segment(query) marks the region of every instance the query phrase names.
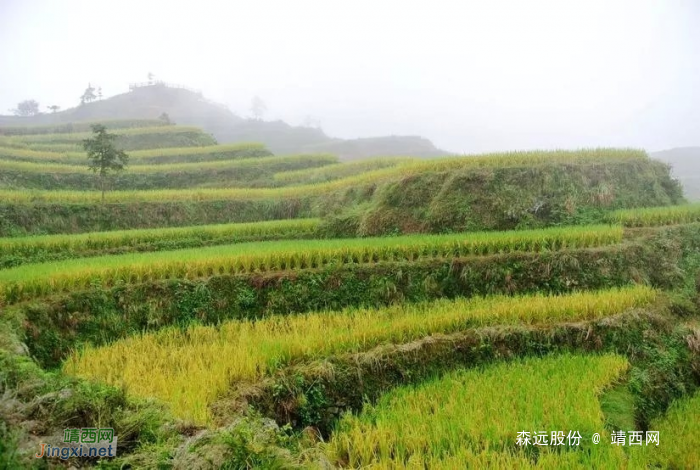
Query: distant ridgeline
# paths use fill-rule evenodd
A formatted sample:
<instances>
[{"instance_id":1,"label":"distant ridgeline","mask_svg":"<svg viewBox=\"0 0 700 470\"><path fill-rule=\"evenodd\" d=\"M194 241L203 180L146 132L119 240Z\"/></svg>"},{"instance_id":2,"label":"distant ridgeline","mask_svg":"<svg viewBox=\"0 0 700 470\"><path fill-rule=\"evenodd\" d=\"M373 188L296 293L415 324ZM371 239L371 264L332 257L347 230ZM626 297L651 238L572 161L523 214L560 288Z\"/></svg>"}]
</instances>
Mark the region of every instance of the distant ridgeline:
<instances>
[{"instance_id":1,"label":"distant ridgeline","mask_svg":"<svg viewBox=\"0 0 700 470\"><path fill-rule=\"evenodd\" d=\"M267 121L240 118L225 106L207 99L198 91L181 86L158 83L132 85L129 92L102 100L98 100L59 112L28 117L0 116L0 125L4 130L2 134L80 132L87 130L80 122L93 121L110 121L109 127L116 129L120 126L127 127L151 127L166 124L156 119L165 112L172 122L182 125L200 127L221 143L260 142L276 154L323 153L333 153L346 160L376 156L439 156L447 153L438 149L427 139L410 136L393 136L345 140L328 137L320 128L289 125L282 121Z\"/></svg>"}]
</instances>

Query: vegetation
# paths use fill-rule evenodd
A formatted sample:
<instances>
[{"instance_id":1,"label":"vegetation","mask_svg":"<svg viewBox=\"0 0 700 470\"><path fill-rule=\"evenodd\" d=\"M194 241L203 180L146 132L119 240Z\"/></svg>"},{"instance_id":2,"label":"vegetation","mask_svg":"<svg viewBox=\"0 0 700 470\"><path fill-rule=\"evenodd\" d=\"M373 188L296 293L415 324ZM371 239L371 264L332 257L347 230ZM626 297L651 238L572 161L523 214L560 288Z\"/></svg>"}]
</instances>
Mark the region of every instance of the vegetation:
<instances>
[{"instance_id":1,"label":"vegetation","mask_svg":"<svg viewBox=\"0 0 700 470\"><path fill-rule=\"evenodd\" d=\"M125 170L128 160L128 155L123 151L116 148L114 144L117 136L113 134L108 133L106 127L102 125L97 124L92 126L94 136L83 141L83 146L87 154L88 164L88 169L93 172L99 175L100 187L102 198L102 204L104 204L104 197L106 189L106 179L113 174Z\"/></svg>"},{"instance_id":2,"label":"vegetation","mask_svg":"<svg viewBox=\"0 0 700 470\"><path fill-rule=\"evenodd\" d=\"M623 357L611 355L596 356L562 355L542 359L532 358L497 365L480 370L461 370L434 379L415 387L400 388L384 396L376 406L368 406L359 417L345 416L328 449L341 467L408 468L430 467L444 469L460 467L479 468L624 468L625 456L622 448L611 445L611 436L604 428L599 397L602 390L620 378L629 365ZM546 432L545 442L550 442L551 431L563 431L564 446L533 446L535 432ZM515 441L522 430L530 434L530 446L520 448ZM578 431L581 437L580 446L570 445L566 437L570 431ZM597 447L591 443L592 433L602 433L601 442Z\"/></svg>"},{"instance_id":3,"label":"vegetation","mask_svg":"<svg viewBox=\"0 0 700 470\"><path fill-rule=\"evenodd\" d=\"M86 347L67 360L64 368L68 373L101 380L111 384L125 387L132 393L144 396L156 396L169 403L176 414L205 423L209 416L208 405L234 381L255 380L289 363L342 351L360 351L385 342L399 343L437 333L444 333L477 326L500 324L534 324L595 319L621 312L629 308L647 305L657 296L654 290L640 286L628 289L574 294L558 297L534 296L509 298L497 297L468 299L393 307L380 310L364 310L315 313L291 317L273 317L255 322L247 321L226 322L219 327L195 326L184 331L173 329L126 339L101 348Z\"/></svg>"},{"instance_id":4,"label":"vegetation","mask_svg":"<svg viewBox=\"0 0 700 470\"><path fill-rule=\"evenodd\" d=\"M340 163L333 165L329 165L320 169L308 169L278 173L274 175L274 180L285 185L298 184L309 184L329 181L356 175L370 171L386 168L394 167L416 161L416 159L411 157L389 157L385 158L376 158L347 163Z\"/></svg>"},{"instance_id":5,"label":"vegetation","mask_svg":"<svg viewBox=\"0 0 700 470\"><path fill-rule=\"evenodd\" d=\"M619 223L627 227L642 227L691 223L700 222L700 203L674 206L632 209L615 211L608 216L608 220L612 222Z\"/></svg>"},{"instance_id":6,"label":"vegetation","mask_svg":"<svg viewBox=\"0 0 700 470\"><path fill-rule=\"evenodd\" d=\"M207 225L171 228L101 232L72 235L65 234L24 237L0 238L0 269L28 263L52 260L136 251L155 251L247 241L268 240L291 238L309 238L317 234L319 219L298 219L234 224Z\"/></svg>"},{"instance_id":7,"label":"vegetation","mask_svg":"<svg viewBox=\"0 0 700 470\"><path fill-rule=\"evenodd\" d=\"M0 126L0 135L13 135L20 136L24 135L45 134L72 133L89 132L93 124L101 124L112 130L117 129L121 129L163 126L167 124L158 119L107 119L109 120L91 121L84 121L70 122L62 124L36 125L16 126Z\"/></svg>"},{"instance_id":8,"label":"vegetation","mask_svg":"<svg viewBox=\"0 0 700 470\"><path fill-rule=\"evenodd\" d=\"M551 229L506 233L490 233L407 236L387 238L350 239L248 243L155 253L119 255L26 265L0 271L0 295L8 302L69 290L84 288L96 283L108 286L123 282L139 282L167 278L194 278L222 274L313 268L342 263L374 263L382 261L416 260L422 258L456 257L515 251L540 251L597 246L618 243L622 240L622 229L618 227L599 226L559 229Z\"/></svg>"}]
</instances>

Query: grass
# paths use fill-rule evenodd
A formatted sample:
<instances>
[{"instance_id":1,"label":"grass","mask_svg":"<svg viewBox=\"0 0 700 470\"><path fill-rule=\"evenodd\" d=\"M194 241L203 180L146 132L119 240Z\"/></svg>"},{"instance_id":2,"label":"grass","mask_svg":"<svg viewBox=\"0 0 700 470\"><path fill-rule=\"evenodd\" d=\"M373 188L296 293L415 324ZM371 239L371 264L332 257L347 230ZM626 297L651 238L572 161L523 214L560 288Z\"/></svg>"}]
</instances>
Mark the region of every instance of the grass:
<instances>
[{"instance_id":1,"label":"grass","mask_svg":"<svg viewBox=\"0 0 700 470\"><path fill-rule=\"evenodd\" d=\"M202 133L201 128L192 126L169 125L165 126L140 127L113 129L112 133L119 135L124 135L163 134L194 133ZM43 134L15 136L8 139L28 143L69 142L79 142L84 139L92 137L92 133L88 130L83 132Z\"/></svg>"},{"instance_id":2,"label":"grass","mask_svg":"<svg viewBox=\"0 0 700 470\"><path fill-rule=\"evenodd\" d=\"M151 253L96 257L26 265L0 271L0 298L10 303L53 293L86 288L97 283L106 286L168 278L199 278L213 275L315 268L341 263L373 263L383 261L411 261L422 258L447 258L519 251L539 251L600 246L622 242L623 231L621 227L609 226L587 226L506 232L478 232L463 234L433 235L414 235L380 238L258 242Z\"/></svg>"},{"instance_id":3,"label":"grass","mask_svg":"<svg viewBox=\"0 0 700 470\"><path fill-rule=\"evenodd\" d=\"M430 160L422 160L409 164L370 171L357 175L328 182L280 188L234 188L173 190L111 191L106 194L106 202L149 201L204 200L256 200L303 197L324 195L336 190L366 184L373 184L383 180L399 178L430 171L452 171L460 169L490 168L558 163L580 164L585 163L599 163L649 158L644 151L629 149L585 149L576 151L544 151L518 152L472 156L441 158ZM70 203L97 203L102 199L99 191L34 191L2 190L0 194L0 200L12 203L45 202Z\"/></svg>"},{"instance_id":4,"label":"grass","mask_svg":"<svg viewBox=\"0 0 700 470\"><path fill-rule=\"evenodd\" d=\"M286 169L309 165L319 166L337 163L339 159L335 156L326 154L304 154L287 156L260 158L259 157L240 159L185 163L168 163L148 165L135 165L127 167L127 173L147 174L164 173L200 172L206 171L231 170L249 168L260 168L267 171L282 171ZM38 163L22 161L5 160L0 158L0 170L42 173L73 173L86 174L90 173L86 164L80 165L73 165L50 163Z\"/></svg>"},{"instance_id":5,"label":"grass","mask_svg":"<svg viewBox=\"0 0 700 470\"><path fill-rule=\"evenodd\" d=\"M142 250L154 245L159 246L169 243L175 244L190 240L205 242L229 243L235 239L248 240L252 238L294 238L316 234L320 219L296 219L246 223L209 225L168 228L98 232L70 235L47 235L5 238L0 238L0 257L31 257L54 253L69 252L74 256L83 253L114 249Z\"/></svg>"},{"instance_id":6,"label":"grass","mask_svg":"<svg viewBox=\"0 0 700 470\"><path fill-rule=\"evenodd\" d=\"M501 324L537 324L596 319L648 304L655 299L657 292L643 285L630 288L556 296L487 297L394 306L377 310L367 309L312 313L295 316L276 316L256 321L232 321L223 323L220 327L196 326L183 330L173 328L120 340L108 346L96 348L89 346L73 353L66 361L63 368L67 373L124 387L133 394L160 398L170 404L174 413L184 418L204 423L210 419L208 405L236 381L254 381L287 365L306 359L312 359L338 353L361 351L386 342L402 343L437 333L447 333L474 327Z\"/></svg>"},{"instance_id":7,"label":"grass","mask_svg":"<svg viewBox=\"0 0 700 470\"><path fill-rule=\"evenodd\" d=\"M681 224L700 222L700 203L686 204L684 205L633 209L621 210L615 211L608 215L608 220L615 223L620 223L624 226L629 227L639 227Z\"/></svg>"},{"instance_id":8,"label":"grass","mask_svg":"<svg viewBox=\"0 0 700 470\"><path fill-rule=\"evenodd\" d=\"M409 468L451 469L456 468L624 468L625 457L622 449L611 445L611 436L605 431L598 397L603 389L618 379L629 367L625 358L613 355L589 356L567 354L542 358L527 358L484 368L456 371L415 386L401 387L383 396L376 405L366 405L360 416L345 415L327 448L332 461L343 467L388 469ZM552 431L562 431L565 437L571 431L578 431L582 437L580 448L563 446L529 446L526 451L516 445L517 432L546 432L548 442ZM591 443L593 433L601 433L601 443L596 446Z\"/></svg>"}]
</instances>

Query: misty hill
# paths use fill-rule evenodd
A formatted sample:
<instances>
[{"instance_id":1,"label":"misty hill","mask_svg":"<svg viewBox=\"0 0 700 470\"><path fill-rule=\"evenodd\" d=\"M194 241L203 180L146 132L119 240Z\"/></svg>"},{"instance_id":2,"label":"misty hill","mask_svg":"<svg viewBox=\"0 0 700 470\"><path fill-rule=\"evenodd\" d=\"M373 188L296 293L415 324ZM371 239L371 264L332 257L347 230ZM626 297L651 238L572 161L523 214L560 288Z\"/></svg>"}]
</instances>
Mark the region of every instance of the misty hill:
<instances>
[{"instance_id":1,"label":"misty hill","mask_svg":"<svg viewBox=\"0 0 700 470\"><path fill-rule=\"evenodd\" d=\"M171 120L181 125L199 126L212 135L221 143L248 141L260 142L276 154L289 154L309 152L333 152L343 159L348 160L378 155L387 156L399 155L420 157L446 155L444 151L437 149L429 140L419 137L394 136L347 140L329 137L320 129L308 127L292 126L282 121L264 121L240 118L225 106L207 99L198 91L157 83L152 85L134 86L129 92L55 113L28 117L0 116L0 126L55 124L84 121L124 119L156 119L163 113L167 113Z\"/></svg>"},{"instance_id":2,"label":"misty hill","mask_svg":"<svg viewBox=\"0 0 700 470\"><path fill-rule=\"evenodd\" d=\"M651 157L665 162L671 164L673 176L681 181L683 185L686 197L690 200L700 200L700 147L682 147L651 153Z\"/></svg>"}]
</instances>

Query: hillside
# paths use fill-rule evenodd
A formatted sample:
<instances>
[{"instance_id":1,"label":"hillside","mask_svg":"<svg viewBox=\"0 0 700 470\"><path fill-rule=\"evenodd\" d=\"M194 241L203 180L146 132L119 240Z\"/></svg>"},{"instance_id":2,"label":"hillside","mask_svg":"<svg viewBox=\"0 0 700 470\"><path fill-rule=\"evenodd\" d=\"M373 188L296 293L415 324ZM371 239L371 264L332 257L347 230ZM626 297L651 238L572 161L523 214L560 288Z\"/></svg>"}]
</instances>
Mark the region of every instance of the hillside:
<instances>
[{"instance_id":1,"label":"hillside","mask_svg":"<svg viewBox=\"0 0 700 470\"><path fill-rule=\"evenodd\" d=\"M690 200L700 200L700 147L682 147L651 153L651 157L665 162L671 164L673 176L677 178L682 183L686 197Z\"/></svg>"},{"instance_id":2,"label":"hillside","mask_svg":"<svg viewBox=\"0 0 700 470\"><path fill-rule=\"evenodd\" d=\"M46 125L85 121L127 119L156 119L163 113L167 113L171 120L180 125L198 126L214 136L219 143L248 142L253 141L262 143L275 154L286 154L310 152L331 152L346 160L375 156L439 156L447 153L436 148L428 139L398 136L346 140L329 137L320 129L308 127L292 126L282 121L263 121L240 118L225 106L207 99L199 92L183 88L178 88L157 83L153 85L134 87L128 92L52 114L45 114L29 117L0 116L0 126Z\"/></svg>"}]
</instances>

